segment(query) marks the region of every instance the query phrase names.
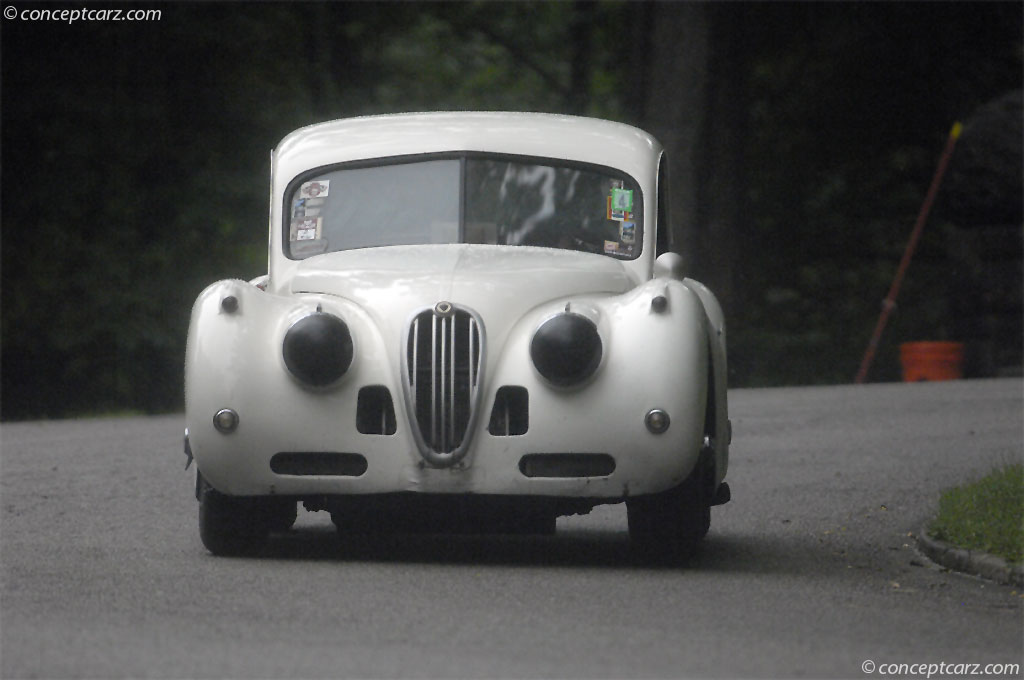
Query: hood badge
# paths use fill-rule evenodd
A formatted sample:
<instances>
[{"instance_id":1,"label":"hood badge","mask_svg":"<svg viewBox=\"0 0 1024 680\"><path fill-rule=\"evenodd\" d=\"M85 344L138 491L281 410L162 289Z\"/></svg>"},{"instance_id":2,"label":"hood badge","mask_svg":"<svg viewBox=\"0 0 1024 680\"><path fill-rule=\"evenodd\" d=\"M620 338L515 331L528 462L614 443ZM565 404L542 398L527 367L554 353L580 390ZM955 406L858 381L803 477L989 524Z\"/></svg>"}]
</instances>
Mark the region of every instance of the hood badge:
<instances>
[{"instance_id":1,"label":"hood badge","mask_svg":"<svg viewBox=\"0 0 1024 680\"><path fill-rule=\"evenodd\" d=\"M435 304L433 311L435 315L440 318L446 318L452 316L454 312L454 307L451 302L441 301Z\"/></svg>"}]
</instances>

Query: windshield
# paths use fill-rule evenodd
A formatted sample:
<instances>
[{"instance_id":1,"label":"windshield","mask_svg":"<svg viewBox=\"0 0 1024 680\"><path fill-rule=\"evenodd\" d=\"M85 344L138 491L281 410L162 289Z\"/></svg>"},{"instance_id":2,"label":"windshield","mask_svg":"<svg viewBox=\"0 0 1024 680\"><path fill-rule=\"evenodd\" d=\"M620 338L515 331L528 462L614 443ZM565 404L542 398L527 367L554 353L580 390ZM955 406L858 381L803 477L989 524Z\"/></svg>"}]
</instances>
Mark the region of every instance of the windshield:
<instances>
[{"instance_id":1,"label":"windshield","mask_svg":"<svg viewBox=\"0 0 1024 680\"><path fill-rule=\"evenodd\" d=\"M469 243L551 247L603 254L621 259L632 259L640 255L642 228L642 201L638 185L629 176L604 167L572 165L558 161L463 155L364 167L340 167L302 178L291 187L288 197L286 253L291 259L301 259L326 252L389 245Z\"/></svg>"}]
</instances>

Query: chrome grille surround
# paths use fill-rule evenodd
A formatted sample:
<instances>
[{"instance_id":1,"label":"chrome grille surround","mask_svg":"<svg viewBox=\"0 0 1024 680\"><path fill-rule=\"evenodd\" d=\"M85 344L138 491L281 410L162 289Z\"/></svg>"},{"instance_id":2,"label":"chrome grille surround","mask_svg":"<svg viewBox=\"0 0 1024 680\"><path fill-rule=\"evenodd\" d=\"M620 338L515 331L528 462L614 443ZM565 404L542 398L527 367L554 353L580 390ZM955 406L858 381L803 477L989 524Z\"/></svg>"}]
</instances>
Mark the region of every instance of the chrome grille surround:
<instances>
[{"instance_id":1,"label":"chrome grille surround","mask_svg":"<svg viewBox=\"0 0 1024 680\"><path fill-rule=\"evenodd\" d=\"M471 435L478 417L485 349L483 323L474 311L444 301L413 314L408 326L403 349L404 357L402 364L403 384L408 410L412 417L411 428L421 455L426 462L436 467L450 467L461 461L468 451Z\"/></svg>"}]
</instances>

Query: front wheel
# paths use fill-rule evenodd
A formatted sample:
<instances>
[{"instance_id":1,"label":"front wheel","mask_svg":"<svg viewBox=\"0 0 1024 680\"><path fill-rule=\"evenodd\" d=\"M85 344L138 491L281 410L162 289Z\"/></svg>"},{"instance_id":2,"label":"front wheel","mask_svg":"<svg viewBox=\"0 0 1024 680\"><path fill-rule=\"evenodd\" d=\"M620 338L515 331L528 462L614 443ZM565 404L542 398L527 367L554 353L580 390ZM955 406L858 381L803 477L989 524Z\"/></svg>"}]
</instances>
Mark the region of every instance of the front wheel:
<instances>
[{"instance_id":1,"label":"front wheel","mask_svg":"<svg viewBox=\"0 0 1024 680\"><path fill-rule=\"evenodd\" d=\"M221 556L253 555L263 547L270 532L287 530L295 520L297 511L296 502L273 498L269 499L231 496L221 493L208 484L200 475L198 480L199 498L199 530L202 543L212 554Z\"/></svg>"},{"instance_id":2,"label":"front wheel","mask_svg":"<svg viewBox=\"0 0 1024 680\"><path fill-rule=\"evenodd\" d=\"M627 499L627 516L630 539L643 557L661 560L685 559L694 553L700 540L708 533L710 526L711 487L714 477L713 467L699 464L690 477L678 486L660 493Z\"/></svg>"}]
</instances>

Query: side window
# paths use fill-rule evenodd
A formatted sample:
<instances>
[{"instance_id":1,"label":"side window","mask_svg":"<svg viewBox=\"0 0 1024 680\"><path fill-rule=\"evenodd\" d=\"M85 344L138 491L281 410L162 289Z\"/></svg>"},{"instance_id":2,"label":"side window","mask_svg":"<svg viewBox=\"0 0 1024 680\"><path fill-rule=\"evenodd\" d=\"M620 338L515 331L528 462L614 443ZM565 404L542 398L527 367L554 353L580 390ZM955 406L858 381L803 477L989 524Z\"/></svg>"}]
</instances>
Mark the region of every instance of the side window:
<instances>
[{"instance_id":1,"label":"side window","mask_svg":"<svg viewBox=\"0 0 1024 680\"><path fill-rule=\"evenodd\" d=\"M657 196L658 203L657 212L657 228L656 257L671 250L671 242L670 238L671 224L669 216L668 185L668 165L666 156L663 152L659 166Z\"/></svg>"}]
</instances>

